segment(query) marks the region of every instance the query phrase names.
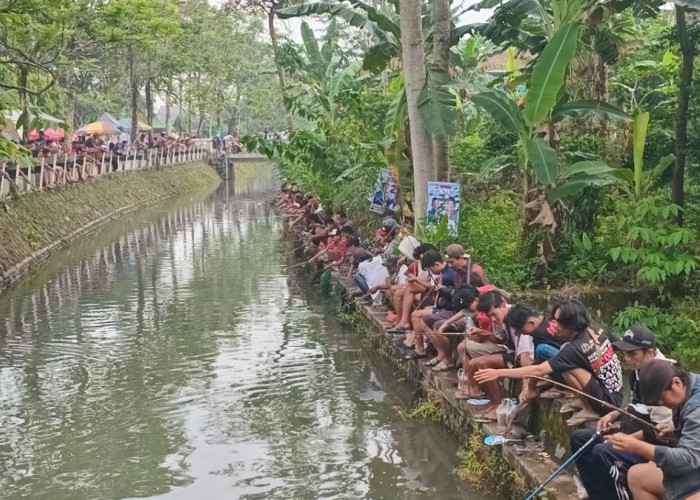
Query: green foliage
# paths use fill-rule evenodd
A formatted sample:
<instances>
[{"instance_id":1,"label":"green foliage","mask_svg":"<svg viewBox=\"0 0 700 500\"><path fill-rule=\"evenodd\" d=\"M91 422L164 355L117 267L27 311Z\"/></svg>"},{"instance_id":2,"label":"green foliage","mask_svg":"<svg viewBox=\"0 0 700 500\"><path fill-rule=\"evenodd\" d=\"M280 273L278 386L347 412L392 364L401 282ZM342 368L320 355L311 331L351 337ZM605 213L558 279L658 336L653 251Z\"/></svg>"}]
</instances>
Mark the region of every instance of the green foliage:
<instances>
[{"instance_id":1,"label":"green foliage","mask_svg":"<svg viewBox=\"0 0 700 500\"><path fill-rule=\"evenodd\" d=\"M475 431L470 437L466 445L458 453L460 463L455 472L459 479L474 487L487 492L502 499L518 499L525 498L529 489L524 477L510 466L496 447L489 447L484 444L484 434Z\"/></svg>"},{"instance_id":2,"label":"green foliage","mask_svg":"<svg viewBox=\"0 0 700 500\"><path fill-rule=\"evenodd\" d=\"M528 93L528 100L523 115L529 125L537 124L543 121L556 103L558 91L563 84L566 70L576 51L578 32L578 26L574 24L566 24L557 31L546 46L535 63Z\"/></svg>"},{"instance_id":3,"label":"green foliage","mask_svg":"<svg viewBox=\"0 0 700 500\"><path fill-rule=\"evenodd\" d=\"M463 244L474 260L487 270L489 281L506 289L515 290L533 286L532 268L534 262L524 257L525 253L522 247L523 224L521 207L518 196L509 191L495 191L478 196L474 195L461 204L459 234Z\"/></svg>"},{"instance_id":4,"label":"green foliage","mask_svg":"<svg viewBox=\"0 0 700 500\"><path fill-rule=\"evenodd\" d=\"M696 232L691 228L679 226L670 220L681 211L677 205L661 203L657 198L647 198L637 201L633 215L618 217L617 229L622 234L623 245L611 249L608 254L613 262L618 262L628 267L635 274L637 284L656 287L663 298L668 298L673 284L678 278L690 276L697 269L697 259L692 252L692 246L696 240Z\"/></svg>"},{"instance_id":5,"label":"green foliage","mask_svg":"<svg viewBox=\"0 0 700 500\"><path fill-rule=\"evenodd\" d=\"M439 402L435 399L427 398L420 401L414 408L408 409L401 408L398 412L398 415L404 420L415 419L419 419L431 421L439 423L444 423L445 415L440 407Z\"/></svg>"},{"instance_id":6,"label":"green foliage","mask_svg":"<svg viewBox=\"0 0 700 500\"><path fill-rule=\"evenodd\" d=\"M688 368L694 370L700 369L700 348L697 343L700 336L700 322L696 318L697 304L692 300L687 300L664 310L654 306L646 306L637 302L620 312L613 322L613 327L622 333L632 325L643 324L649 327L655 334L658 345L665 354L674 358L681 362Z\"/></svg>"},{"instance_id":7,"label":"green foliage","mask_svg":"<svg viewBox=\"0 0 700 500\"><path fill-rule=\"evenodd\" d=\"M451 164L453 176L467 175L476 175L484 162L490 158L491 154L483 137L478 132L466 135L458 136L452 142L450 150L451 154Z\"/></svg>"}]
</instances>

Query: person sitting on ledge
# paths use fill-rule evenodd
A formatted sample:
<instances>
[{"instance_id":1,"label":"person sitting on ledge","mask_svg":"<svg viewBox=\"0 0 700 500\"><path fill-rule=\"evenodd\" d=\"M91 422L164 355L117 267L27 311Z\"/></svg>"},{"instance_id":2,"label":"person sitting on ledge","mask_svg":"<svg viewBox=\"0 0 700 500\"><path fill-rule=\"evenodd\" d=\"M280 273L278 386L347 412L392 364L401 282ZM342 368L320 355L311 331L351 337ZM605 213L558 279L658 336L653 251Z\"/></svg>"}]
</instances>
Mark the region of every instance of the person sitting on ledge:
<instances>
[{"instance_id":1,"label":"person sitting on ledge","mask_svg":"<svg viewBox=\"0 0 700 500\"><path fill-rule=\"evenodd\" d=\"M576 463L582 483L587 491L590 499L603 500L617 500L621 497L618 492L627 493L627 498L631 498L626 481L626 471L633 465L648 461L639 455L615 451L610 443L606 443L599 437L596 444L585 448ZM634 325L627 330L622 339L612 343L614 347L623 353L624 362L631 369L630 376L631 402L626 411L656 425L666 425L672 422L672 411L664 406L648 405L642 404L639 383L639 370L648 362L654 359L667 359L657 348L653 334L645 325ZM577 429L571 437L571 450L575 453L597 433L609 431L613 422L620 422L620 431L657 444L664 444L656 439L652 430L618 411L610 411L598 421L596 429Z\"/></svg>"},{"instance_id":2,"label":"person sitting on ledge","mask_svg":"<svg viewBox=\"0 0 700 500\"><path fill-rule=\"evenodd\" d=\"M604 440L612 445L615 451L639 455L650 462L632 466L627 473L628 484L635 500L700 500L700 375L687 372L667 361L661 360L651 360L642 366L639 372L639 387L642 403L649 405L661 405L673 410L672 425L657 425L657 437L668 442L675 441L675 446L656 445L640 440L637 436L618 433L606 436Z\"/></svg>"},{"instance_id":3,"label":"person sitting on ledge","mask_svg":"<svg viewBox=\"0 0 700 500\"><path fill-rule=\"evenodd\" d=\"M476 286L489 285L483 268L478 264L471 261L471 256L465 253L462 246L458 244L452 244L447 246L445 250L446 256L446 260L451 267L455 269L456 275L455 280L458 285L469 281L467 278L471 272L479 275L481 284Z\"/></svg>"},{"instance_id":4,"label":"person sitting on ledge","mask_svg":"<svg viewBox=\"0 0 700 500\"><path fill-rule=\"evenodd\" d=\"M411 322L413 326L413 335L409 335L415 348L415 355L409 354L406 359L414 359L418 357L424 357L426 353L424 344L425 340L424 335L427 331L427 327L421 319L444 308L438 304L438 292L445 287L452 289L455 285L455 272L444 260L438 250L430 250L423 255L421 260L423 268L430 271L430 279L431 285L430 289L421 301L418 308L411 313ZM436 371L447 371L455 368L454 363L450 364L436 356L424 364ZM421 307L424 303L431 304L427 307Z\"/></svg>"},{"instance_id":5,"label":"person sitting on ledge","mask_svg":"<svg viewBox=\"0 0 700 500\"><path fill-rule=\"evenodd\" d=\"M610 340L602 328L595 330L591 327L591 319L584 305L576 300L568 300L555 305L552 312L552 317L555 322L556 334L568 341L555 356L540 364L508 369L487 368L478 370L475 374L475 379L481 384L493 382L501 377L518 378L526 378L532 376L543 377L549 374L553 380L564 383L571 388L618 407L622 401L622 370ZM606 406L584 396L578 396L579 405L582 409L567 421L567 425L576 426L588 421L596 420L609 410Z\"/></svg>"},{"instance_id":6,"label":"person sitting on ledge","mask_svg":"<svg viewBox=\"0 0 700 500\"><path fill-rule=\"evenodd\" d=\"M424 293L431 289L429 271L422 266L421 258L430 250L438 250L434 245L428 243L424 243L417 246L413 252L414 261L408 266L407 272L407 283L401 298L400 308L396 310L398 317L398 324L390 326L391 332L398 333L405 332L411 329L411 313L413 309L421 300ZM409 348L413 345L413 337L409 335L404 342L404 347Z\"/></svg>"},{"instance_id":7,"label":"person sitting on ledge","mask_svg":"<svg viewBox=\"0 0 700 500\"><path fill-rule=\"evenodd\" d=\"M493 333L474 328L468 330L467 334L473 341L466 346L471 359L466 370L468 378L477 382L486 395L490 399L490 403L484 408L482 418L496 421L496 409L502 398L502 389L497 381L498 377L484 378L479 378L478 373L503 372L509 372L519 369L529 369L534 361L534 345L531 336L522 334L511 327L509 320L511 307L501 292L497 290L493 290L480 295L477 310L486 313L493 323ZM521 402L535 397L534 387L535 380L524 383L519 398Z\"/></svg>"}]
</instances>

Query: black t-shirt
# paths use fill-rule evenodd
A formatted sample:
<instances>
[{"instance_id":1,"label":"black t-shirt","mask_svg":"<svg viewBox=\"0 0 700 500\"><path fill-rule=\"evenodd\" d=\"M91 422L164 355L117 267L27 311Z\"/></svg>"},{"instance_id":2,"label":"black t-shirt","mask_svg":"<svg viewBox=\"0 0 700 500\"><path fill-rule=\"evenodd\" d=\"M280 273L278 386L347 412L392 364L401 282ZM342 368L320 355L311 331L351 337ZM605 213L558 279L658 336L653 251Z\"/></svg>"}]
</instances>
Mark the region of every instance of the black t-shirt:
<instances>
[{"instance_id":1,"label":"black t-shirt","mask_svg":"<svg viewBox=\"0 0 700 500\"><path fill-rule=\"evenodd\" d=\"M592 373L612 396L621 396L622 386L622 370L618 359L614 352L612 344L607 334L600 334L598 338L599 346L597 351L593 340L587 331L582 331L571 341L563 345L559 353L548 361L550 366L554 371L561 372L567 371L577 368L582 368ZM600 360L598 355L600 351Z\"/></svg>"},{"instance_id":2,"label":"black t-shirt","mask_svg":"<svg viewBox=\"0 0 700 500\"><path fill-rule=\"evenodd\" d=\"M559 348L567 341L563 338L550 333L550 320L545 317L540 325L534 330L532 334L534 345L537 346L541 344L547 344Z\"/></svg>"}]
</instances>

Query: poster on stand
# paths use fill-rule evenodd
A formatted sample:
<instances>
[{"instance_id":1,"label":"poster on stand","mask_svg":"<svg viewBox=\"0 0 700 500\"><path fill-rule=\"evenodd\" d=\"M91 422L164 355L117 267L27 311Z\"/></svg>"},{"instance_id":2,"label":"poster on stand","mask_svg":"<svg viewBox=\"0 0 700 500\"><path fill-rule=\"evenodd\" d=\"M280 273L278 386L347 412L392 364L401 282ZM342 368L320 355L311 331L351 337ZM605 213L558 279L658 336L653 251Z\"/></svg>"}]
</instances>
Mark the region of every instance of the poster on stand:
<instances>
[{"instance_id":1,"label":"poster on stand","mask_svg":"<svg viewBox=\"0 0 700 500\"><path fill-rule=\"evenodd\" d=\"M456 236L458 232L459 213L460 203L460 186L458 183L436 182L428 182L428 201L426 222L429 229L436 230L443 217L447 216L447 221L449 232Z\"/></svg>"},{"instance_id":2,"label":"poster on stand","mask_svg":"<svg viewBox=\"0 0 700 500\"><path fill-rule=\"evenodd\" d=\"M380 173L375 184L373 196L371 197L370 211L382 214L388 209L396 213L398 200L397 201L398 186L389 169L383 169Z\"/></svg>"}]
</instances>

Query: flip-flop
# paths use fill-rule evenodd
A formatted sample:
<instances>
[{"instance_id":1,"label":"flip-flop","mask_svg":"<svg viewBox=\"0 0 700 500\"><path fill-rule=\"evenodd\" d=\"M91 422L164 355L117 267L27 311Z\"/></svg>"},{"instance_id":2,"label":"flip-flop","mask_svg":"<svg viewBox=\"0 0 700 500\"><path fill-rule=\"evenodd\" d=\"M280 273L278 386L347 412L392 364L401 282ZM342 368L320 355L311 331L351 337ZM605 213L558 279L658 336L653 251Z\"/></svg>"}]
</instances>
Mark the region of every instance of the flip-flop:
<instances>
[{"instance_id":1,"label":"flip-flop","mask_svg":"<svg viewBox=\"0 0 700 500\"><path fill-rule=\"evenodd\" d=\"M471 398L466 400L466 403L470 405L477 406L481 406L486 405L490 403L490 400L485 398Z\"/></svg>"},{"instance_id":2,"label":"flip-flop","mask_svg":"<svg viewBox=\"0 0 700 500\"><path fill-rule=\"evenodd\" d=\"M489 435L484 438L484 444L488 446L495 446L504 444L509 443L518 442L522 442L522 439L506 438L505 436L497 435Z\"/></svg>"},{"instance_id":3,"label":"flip-flop","mask_svg":"<svg viewBox=\"0 0 700 500\"><path fill-rule=\"evenodd\" d=\"M447 364L446 362L442 361L430 369L435 372L444 372L456 369L456 364L452 363L453 364Z\"/></svg>"}]
</instances>

